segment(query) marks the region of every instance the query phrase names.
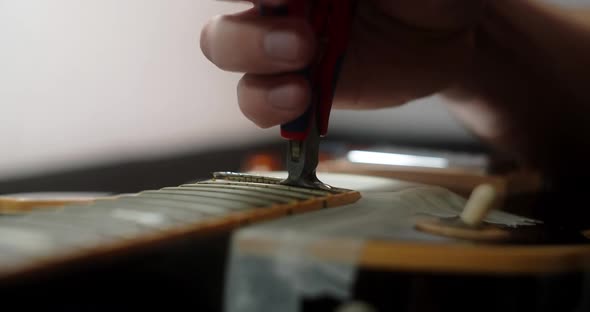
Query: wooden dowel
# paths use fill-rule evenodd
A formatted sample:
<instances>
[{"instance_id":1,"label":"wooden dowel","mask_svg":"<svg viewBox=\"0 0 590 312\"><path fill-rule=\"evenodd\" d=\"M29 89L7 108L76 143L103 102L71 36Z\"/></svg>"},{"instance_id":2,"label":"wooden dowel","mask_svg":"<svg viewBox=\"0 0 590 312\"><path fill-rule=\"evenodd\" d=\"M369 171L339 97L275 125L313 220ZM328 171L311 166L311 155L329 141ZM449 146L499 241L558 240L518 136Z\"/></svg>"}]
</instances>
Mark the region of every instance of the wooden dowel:
<instances>
[{"instance_id":1,"label":"wooden dowel","mask_svg":"<svg viewBox=\"0 0 590 312\"><path fill-rule=\"evenodd\" d=\"M482 184L475 188L467 202L463 211L460 216L461 220L466 224L472 226L478 226L495 206L498 198L498 195L495 188L488 184Z\"/></svg>"}]
</instances>

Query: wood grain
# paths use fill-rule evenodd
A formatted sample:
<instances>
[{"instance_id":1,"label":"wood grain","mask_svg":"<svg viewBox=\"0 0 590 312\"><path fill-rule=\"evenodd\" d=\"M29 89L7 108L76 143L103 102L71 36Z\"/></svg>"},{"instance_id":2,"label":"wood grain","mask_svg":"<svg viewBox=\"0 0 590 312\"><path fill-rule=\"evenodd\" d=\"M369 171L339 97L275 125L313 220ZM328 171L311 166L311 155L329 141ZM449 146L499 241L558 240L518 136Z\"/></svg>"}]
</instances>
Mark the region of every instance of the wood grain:
<instances>
[{"instance_id":1,"label":"wood grain","mask_svg":"<svg viewBox=\"0 0 590 312\"><path fill-rule=\"evenodd\" d=\"M7 214L19 213L31 211L36 209L40 209L50 207L62 206L70 204L79 204L92 203L95 199L82 198L78 199L61 199L57 198L53 199L34 199L22 198L4 197L0 197L0 213Z\"/></svg>"}]
</instances>

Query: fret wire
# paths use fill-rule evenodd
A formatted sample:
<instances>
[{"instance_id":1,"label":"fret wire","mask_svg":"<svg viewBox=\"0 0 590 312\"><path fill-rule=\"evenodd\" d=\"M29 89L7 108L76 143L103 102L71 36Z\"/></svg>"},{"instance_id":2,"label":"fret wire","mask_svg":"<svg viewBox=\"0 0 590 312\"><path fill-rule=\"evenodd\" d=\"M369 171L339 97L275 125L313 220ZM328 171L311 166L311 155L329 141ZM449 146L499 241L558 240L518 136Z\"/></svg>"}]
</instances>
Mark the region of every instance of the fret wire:
<instances>
[{"instance_id":1,"label":"fret wire","mask_svg":"<svg viewBox=\"0 0 590 312\"><path fill-rule=\"evenodd\" d=\"M205 184L214 185L218 184L225 185L237 185L259 187L273 189L295 192L296 193L314 196L318 196L323 197L330 195L331 193L325 191L300 188L289 186L277 184L267 184L248 182L235 182L219 180L211 180L195 183L198 184Z\"/></svg>"},{"instance_id":2,"label":"fret wire","mask_svg":"<svg viewBox=\"0 0 590 312\"><path fill-rule=\"evenodd\" d=\"M134 222L128 220L114 219L101 214L82 214L63 213L59 214L36 215L41 218L45 221L52 221L59 224L67 223L74 223L82 226L85 228L90 228L105 236L126 238L135 237L146 231L146 229L142 229L141 226Z\"/></svg>"},{"instance_id":3,"label":"fret wire","mask_svg":"<svg viewBox=\"0 0 590 312\"><path fill-rule=\"evenodd\" d=\"M101 203L102 206L109 206L114 209L118 208L133 209L154 213L160 213L173 220L182 223L191 223L197 220L202 220L207 217L205 214L196 210L183 209L162 205L155 204L148 202L131 201L126 199L120 199L115 202L109 203Z\"/></svg>"},{"instance_id":4,"label":"fret wire","mask_svg":"<svg viewBox=\"0 0 590 312\"><path fill-rule=\"evenodd\" d=\"M151 198L162 199L166 199L174 201L195 203L202 204L212 205L212 206L231 209L237 211L252 208L256 208L251 205L245 203L229 200L225 200L217 198L200 197L187 195L177 195L154 192L147 193L143 192L137 195L138 197Z\"/></svg>"},{"instance_id":5,"label":"fret wire","mask_svg":"<svg viewBox=\"0 0 590 312\"><path fill-rule=\"evenodd\" d=\"M95 240L100 241L102 237L106 237L106 235L98 232L94 229L77 224L67 223L58 223L48 218L23 218L16 223L23 225L32 225L36 227L45 228L52 230L56 230L56 233L62 233L68 236L87 236L87 238L90 238L89 241ZM76 233L76 235L72 235L72 233Z\"/></svg>"},{"instance_id":6,"label":"fret wire","mask_svg":"<svg viewBox=\"0 0 590 312\"><path fill-rule=\"evenodd\" d=\"M72 235L72 228L65 227L64 225L60 225L26 220L11 221L10 227L16 228L16 229L28 231L41 232L54 242L55 248L52 249L90 248L104 242L108 241L107 237L96 235L96 233L81 230L76 232L76 235Z\"/></svg>"},{"instance_id":7,"label":"fret wire","mask_svg":"<svg viewBox=\"0 0 590 312\"><path fill-rule=\"evenodd\" d=\"M205 204L199 203L192 201L180 201L167 198L156 198L140 196L129 196L124 198L125 201L135 202L147 205L158 206L166 206L175 209L181 209L189 211L192 211L203 214L205 216L221 216L232 212L233 210L229 208L221 207L214 207L209 204Z\"/></svg>"},{"instance_id":8,"label":"fret wire","mask_svg":"<svg viewBox=\"0 0 590 312\"><path fill-rule=\"evenodd\" d=\"M213 179L197 183L146 191L131 195L122 195L116 198L99 199L89 204L76 203L59 207L49 207L16 215L0 215L0 232L16 238L0 240L0 268L9 268L11 263L18 261L18 265L23 265L40 258L55 257L75 251L84 251L117 241L132 239L147 234L163 234L168 230L180 225L203 224L211 219L223 221L225 216L230 216L234 213L252 209L288 205L321 197L330 197L334 192L293 187L280 184L281 180L277 179L225 173L216 173Z\"/></svg>"},{"instance_id":9,"label":"fret wire","mask_svg":"<svg viewBox=\"0 0 590 312\"><path fill-rule=\"evenodd\" d=\"M149 191L146 193L154 193L174 195L183 196L187 196L195 198L209 198L219 200L229 201L234 202L240 202L246 204L250 206L258 207L263 206L269 206L273 204L272 202L269 203L268 201L244 196L238 196L234 195L203 191L195 191L185 190L181 191L169 190L160 190L156 191Z\"/></svg>"},{"instance_id":10,"label":"fret wire","mask_svg":"<svg viewBox=\"0 0 590 312\"><path fill-rule=\"evenodd\" d=\"M125 224L128 226L143 226L131 220L120 219L113 216L112 215L114 208L107 205L92 204L94 205L82 206L64 206L64 209L56 213L54 212L40 212L33 214L26 215L24 218L26 220L39 217L44 218L49 217L59 218L72 218L84 222L104 223L106 222L111 223L116 222Z\"/></svg>"},{"instance_id":11,"label":"fret wire","mask_svg":"<svg viewBox=\"0 0 590 312\"><path fill-rule=\"evenodd\" d=\"M251 182L269 184L281 184L282 180L278 178L249 174L244 173L228 172L213 172L213 180L222 180L240 182Z\"/></svg>"},{"instance_id":12,"label":"fret wire","mask_svg":"<svg viewBox=\"0 0 590 312\"><path fill-rule=\"evenodd\" d=\"M0 253L5 254L10 257L29 258L47 253L49 251L54 251L60 248L64 249L66 247L71 249L73 246L57 246L49 236L42 232L36 229L32 229L20 226L19 227L18 223L7 226L0 226L0 232L5 235L0 236Z\"/></svg>"},{"instance_id":13,"label":"fret wire","mask_svg":"<svg viewBox=\"0 0 590 312\"><path fill-rule=\"evenodd\" d=\"M57 210L53 213L59 214L63 213L74 214L96 214L100 215L106 207L102 207L99 203L100 200L95 201L95 202L83 205L74 204L70 205L64 205L61 210ZM37 213L41 213L40 209ZM107 199L110 201L111 199Z\"/></svg>"},{"instance_id":14,"label":"fret wire","mask_svg":"<svg viewBox=\"0 0 590 312\"><path fill-rule=\"evenodd\" d=\"M214 178L204 182L226 181L230 182L247 183L252 183L262 185L272 185L286 187L290 187L290 186L282 184L284 180L279 178L262 176L258 175L242 173L228 172L216 172L212 174ZM338 194L350 191L350 190L338 188L332 188L328 190L311 189L307 188L295 187L294 188L300 191L306 190L309 191L321 192L322 196L326 196L330 194ZM196 183L202 183L201 181Z\"/></svg>"},{"instance_id":15,"label":"fret wire","mask_svg":"<svg viewBox=\"0 0 590 312\"><path fill-rule=\"evenodd\" d=\"M175 193L200 196L210 196L216 198L224 198L243 201L249 204L260 206L270 206L277 204L286 203L284 198L277 199L275 196L271 199L265 196L251 192L247 192L236 190L207 189L172 187L168 187L161 190L163 192L167 192L171 191Z\"/></svg>"},{"instance_id":16,"label":"fret wire","mask_svg":"<svg viewBox=\"0 0 590 312\"><path fill-rule=\"evenodd\" d=\"M0 245L0 267L2 268L6 268L8 267L17 265L22 263L27 257L27 256L17 252L14 247L4 246Z\"/></svg>"},{"instance_id":17,"label":"fret wire","mask_svg":"<svg viewBox=\"0 0 590 312\"><path fill-rule=\"evenodd\" d=\"M187 189L209 189L218 191L223 192L229 190L236 192L239 191L243 194L249 194L253 196L259 197L263 197L284 203L290 203L295 201L298 199L308 199L308 196L301 196L297 197L288 195L284 192L280 192L275 190L264 188L256 188L244 186L237 186L215 185L197 184L187 186L181 186L178 188Z\"/></svg>"},{"instance_id":18,"label":"fret wire","mask_svg":"<svg viewBox=\"0 0 590 312\"><path fill-rule=\"evenodd\" d=\"M141 218L134 220L129 214L126 216L122 216L120 212L125 212L124 208L119 208L115 205L104 205L100 203L89 204L91 205L77 206L64 206L64 208L60 214L76 217L83 219L96 220L96 222L117 222L121 223L122 222L126 223L130 226L137 226L138 228L153 229L165 229L176 224L171 220L165 220L170 218L161 219L160 222L144 223L141 222ZM156 217L165 217L160 211ZM153 212L152 215L147 215L147 217L154 217ZM135 211L136 214L140 214L140 211ZM116 202L116 199L111 201Z\"/></svg>"}]
</instances>

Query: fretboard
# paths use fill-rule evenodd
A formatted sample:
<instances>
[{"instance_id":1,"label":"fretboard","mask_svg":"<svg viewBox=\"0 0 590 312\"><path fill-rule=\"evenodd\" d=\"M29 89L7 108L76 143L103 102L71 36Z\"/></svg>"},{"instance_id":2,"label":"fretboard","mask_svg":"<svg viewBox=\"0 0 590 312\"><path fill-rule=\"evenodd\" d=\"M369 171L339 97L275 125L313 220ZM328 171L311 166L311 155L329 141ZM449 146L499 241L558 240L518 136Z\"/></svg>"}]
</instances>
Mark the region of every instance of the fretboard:
<instances>
[{"instance_id":1,"label":"fretboard","mask_svg":"<svg viewBox=\"0 0 590 312\"><path fill-rule=\"evenodd\" d=\"M137 194L120 196L112 199L101 199L89 204L81 204L39 209L18 214L0 215L0 279L90 257L97 257L117 251L132 250L159 241L171 240L185 236L203 233L229 231L244 224L350 203L360 199L360 193L352 191L337 189L333 191L314 190L281 185L277 179L229 173L216 173L213 179L196 183L141 192Z\"/></svg>"}]
</instances>

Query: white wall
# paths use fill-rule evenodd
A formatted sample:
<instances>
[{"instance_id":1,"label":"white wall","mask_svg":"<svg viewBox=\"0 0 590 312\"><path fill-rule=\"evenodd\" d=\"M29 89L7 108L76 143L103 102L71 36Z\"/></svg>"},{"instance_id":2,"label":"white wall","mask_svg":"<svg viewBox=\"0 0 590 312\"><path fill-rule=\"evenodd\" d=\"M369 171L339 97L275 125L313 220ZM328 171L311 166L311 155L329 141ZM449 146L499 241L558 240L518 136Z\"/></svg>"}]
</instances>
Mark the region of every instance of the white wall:
<instances>
[{"instance_id":1,"label":"white wall","mask_svg":"<svg viewBox=\"0 0 590 312\"><path fill-rule=\"evenodd\" d=\"M171 0L0 0L0 177L41 170L82 165L87 163L205 148L218 144L243 143L273 134L258 130L242 117L235 103L234 86L237 76L218 71L202 58L198 43L200 27L210 15L238 8L217 1Z\"/></svg>"},{"instance_id":2,"label":"white wall","mask_svg":"<svg viewBox=\"0 0 590 312\"><path fill-rule=\"evenodd\" d=\"M265 131L257 129L242 117L236 105L234 86L238 76L221 72L208 63L201 54L198 43L198 34L203 23L212 15L239 9L239 5L209 0L0 0L0 178L99 162L148 157L188 150L208 149L219 145L238 144L279 137L276 129ZM421 137L436 135L446 139L465 140L471 139L434 100L396 110L357 113L345 112L335 113L332 122L332 133L343 129L358 129L364 133L390 133Z\"/></svg>"}]
</instances>

